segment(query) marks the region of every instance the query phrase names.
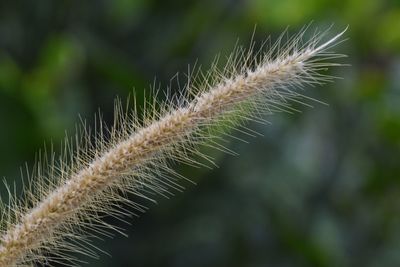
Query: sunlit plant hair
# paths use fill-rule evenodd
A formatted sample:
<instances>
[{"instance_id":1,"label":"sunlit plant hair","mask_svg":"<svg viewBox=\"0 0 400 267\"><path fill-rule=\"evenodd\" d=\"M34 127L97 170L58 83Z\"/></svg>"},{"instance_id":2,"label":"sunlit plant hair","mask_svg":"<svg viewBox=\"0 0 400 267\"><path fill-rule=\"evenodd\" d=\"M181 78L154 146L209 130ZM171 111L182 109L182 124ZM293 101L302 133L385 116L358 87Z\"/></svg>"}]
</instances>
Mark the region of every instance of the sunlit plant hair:
<instances>
[{"instance_id":1,"label":"sunlit plant hair","mask_svg":"<svg viewBox=\"0 0 400 267\"><path fill-rule=\"evenodd\" d=\"M330 61L343 56L330 51L332 47L340 42L343 32L325 41L327 32L315 32L308 40L304 40L306 29L287 40L285 33L273 44L263 48L257 53L251 49L237 48L229 57L223 69L218 69L215 63L206 74L198 71L196 75L190 75L182 94L170 96L161 104L152 96L143 111L137 112L135 103L125 108L117 101L113 127L106 127L101 121L92 135L85 125L74 138L66 139L63 151L58 158L52 153L45 154L28 178L23 197L19 197L9 188L8 201L1 204L0 255L0 266L31 266L36 264L49 265L55 262L62 262L68 266L81 264L79 260L71 255L79 253L95 257L97 249L90 245L90 240L96 237L109 235L110 230L121 232L118 228L108 224L103 220L103 216L112 216L121 219L132 213L145 211L143 204L131 201L127 193L150 201L154 194L168 195L171 189L182 190L178 180L185 179L170 167L170 162L178 162L196 166L201 166L213 160L198 148L201 144L232 154L230 149L223 146L220 141L224 135L231 136L231 128L251 135L255 132L244 125L249 121L262 122L265 115L283 111L292 111L291 102L304 103L306 98L295 90L308 84L319 85L334 78L326 74L327 67L341 65ZM144 113L140 120L138 113Z\"/></svg>"}]
</instances>

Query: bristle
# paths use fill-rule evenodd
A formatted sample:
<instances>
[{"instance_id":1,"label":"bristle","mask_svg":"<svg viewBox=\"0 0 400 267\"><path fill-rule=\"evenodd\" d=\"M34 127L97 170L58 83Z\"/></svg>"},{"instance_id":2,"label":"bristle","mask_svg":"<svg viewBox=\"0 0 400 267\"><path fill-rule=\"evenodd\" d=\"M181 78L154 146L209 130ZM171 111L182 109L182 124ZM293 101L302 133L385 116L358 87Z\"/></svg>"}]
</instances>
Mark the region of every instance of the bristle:
<instances>
[{"instance_id":1,"label":"bristle","mask_svg":"<svg viewBox=\"0 0 400 267\"><path fill-rule=\"evenodd\" d=\"M173 192L184 190L178 181L185 179L170 167L171 162L177 162L196 167L211 167L215 164L212 158L201 151L198 146L204 145L231 154L236 154L223 144L223 136L232 136L231 128L249 136L259 135L244 125L249 121L265 123L264 116L277 112L294 112L293 102L303 103L305 98L294 89L310 84L320 84L333 79L320 71L338 64L327 61L341 56L328 51L340 41L344 31L325 42L321 42L326 33L316 33L308 42L303 42L306 28L283 44L283 35L266 51L254 52L252 44L248 51L238 47L228 59L226 67L219 71L214 63L208 72L189 71L184 93L168 97L164 103L157 103L158 86L154 86L154 92L144 102L146 107L139 113L135 105L124 108L120 100L116 100L114 123L111 128L103 124L100 114L94 129L94 134L84 125L73 138L67 138L63 144L61 154L57 159L53 152L44 153L45 157L40 158L24 189L24 198L18 198L8 185L9 203L1 203L0 244L0 266L27 266L39 263L48 266L60 261L66 266L78 266L83 262L70 255L78 253L95 258L100 250L90 245L90 239L109 237L112 232L124 233L121 229L106 223L102 217L111 216L124 221L127 215L144 213L147 209L143 204L130 201L127 195L132 194L142 199L152 201L155 194L171 197Z\"/></svg>"}]
</instances>

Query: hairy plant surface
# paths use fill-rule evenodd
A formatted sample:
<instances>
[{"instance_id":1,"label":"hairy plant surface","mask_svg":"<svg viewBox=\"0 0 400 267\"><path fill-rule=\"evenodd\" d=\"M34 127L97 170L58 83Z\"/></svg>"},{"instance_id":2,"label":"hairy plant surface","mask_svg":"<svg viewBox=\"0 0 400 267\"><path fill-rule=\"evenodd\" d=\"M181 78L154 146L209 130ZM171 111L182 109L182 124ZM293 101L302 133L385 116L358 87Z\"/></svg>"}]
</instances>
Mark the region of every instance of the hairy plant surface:
<instances>
[{"instance_id":1,"label":"hairy plant surface","mask_svg":"<svg viewBox=\"0 0 400 267\"><path fill-rule=\"evenodd\" d=\"M223 70L217 70L216 63L208 73L196 72L196 79L190 75L182 95L168 96L164 103L157 103L154 96L142 112L144 119L140 119L134 103L132 107L123 108L121 103L117 101L114 125L109 127L99 124L92 135L87 127L83 127L74 138L65 140L63 153L57 158L52 152L45 154L29 177L24 189L24 196L18 198L11 188L8 202L1 204L0 253L0 266L22 266L38 264L50 265L56 262L62 262L67 265L79 265L80 261L71 254L76 252L95 257L98 249L90 245L90 239L109 235L110 230L121 231L103 220L103 216L114 216L121 219L134 212L143 212L146 208L141 204L129 200L128 193L150 200L154 194L168 195L171 189L180 190L179 179L185 179L168 166L172 161L197 166L212 163L212 159L200 151L199 146L204 145L233 154L231 150L223 146L221 141L224 135L229 136L232 128L251 135L255 133L244 125L249 120L263 122L264 115L285 111L292 111L291 102L304 103L306 97L294 90L307 84L318 85L333 78L323 73L327 67L341 65L328 61L342 56L329 50L339 42L343 32L324 42L326 33L315 33L308 41L304 41L305 30L284 42L284 35L274 44L255 53L250 49L236 49L229 58Z\"/></svg>"}]
</instances>

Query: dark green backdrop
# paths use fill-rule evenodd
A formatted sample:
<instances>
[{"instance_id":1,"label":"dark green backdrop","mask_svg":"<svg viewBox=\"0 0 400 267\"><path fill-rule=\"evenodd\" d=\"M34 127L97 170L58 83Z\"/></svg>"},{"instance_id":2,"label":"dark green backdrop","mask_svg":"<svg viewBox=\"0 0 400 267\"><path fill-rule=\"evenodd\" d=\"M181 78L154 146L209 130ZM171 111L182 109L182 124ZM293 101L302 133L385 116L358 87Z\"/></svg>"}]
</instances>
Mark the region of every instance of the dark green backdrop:
<instances>
[{"instance_id":1,"label":"dark green backdrop","mask_svg":"<svg viewBox=\"0 0 400 267\"><path fill-rule=\"evenodd\" d=\"M385 0L250 0L148 1L144 0L86 1L23 1L1 0L0 8L0 175L10 182L19 179L19 168L26 161L32 166L36 151L52 140L56 145L63 139L65 130L72 133L79 114L90 120L99 108L107 121L111 121L114 97L118 95L123 99L135 88L140 97L155 79L166 86L177 71L186 71L188 63L210 64L217 52L226 57L238 38L245 43L249 40L257 23L255 39L261 41L269 34L276 38L288 25L292 33L313 20L312 27L325 29L334 22L333 30L338 31L349 25L346 35L350 39L334 50L350 55L343 62L352 66L335 69L330 73L344 78L321 88L307 88L306 94L326 102L329 106L317 104L311 109L302 106L303 114L282 114L270 118L271 126L251 125L266 136L252 139L250 145L232 141L230 147L241 153L239 157L216 154L219 170L199 170L177 167L183 173L197 182L197 186L186 183L186 191L169 200L159 198L159 205L149 204L150 211L124 226L130 238L119 236L96 244L113 256L102 255L100 260L82 259L90 261L88 266L252 266L366 266L400 266L400 2Z\"/></svg>"}]
</instances>

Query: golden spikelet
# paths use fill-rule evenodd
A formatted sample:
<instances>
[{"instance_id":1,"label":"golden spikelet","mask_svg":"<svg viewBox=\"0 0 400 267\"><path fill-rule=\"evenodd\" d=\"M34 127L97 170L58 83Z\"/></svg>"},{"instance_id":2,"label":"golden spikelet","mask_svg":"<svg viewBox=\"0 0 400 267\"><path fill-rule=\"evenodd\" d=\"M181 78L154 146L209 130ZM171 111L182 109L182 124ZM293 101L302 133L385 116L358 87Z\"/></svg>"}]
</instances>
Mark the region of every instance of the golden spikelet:
<instances>
[{"instance_id":1,"label":"golden spikelet","mask_svg":"<svg viewBox=\"0 0 400 267\"><path fill-rule=\"evenodd\" d=\"M339 42L343 32L325 42L321 41L326 33L315 33L309 41L303 42L305 29L282 45L281 37L267 52L252 56L252 51L236 50L229 59L223 71L218 71L215 67L205 75L197 87L188 81L184 95L169 98L164 104L152 103L145 111L145 119L139 121L135 108L125 110L118 101L116 108L115 126L108 128L101 124L93 142L90 132L84 128L74 141L67 140L62 154L58 160L51 152L44 161L46 166L38 166L24 189L25 197L21 201L10 192L9 203L1 204L2 212L0 234L0 266L23 266L39 263L49 266L51 261L62 261L69 265L78 265L79 261L68 254L68 250L92 256L96 255L96 249L89 246L88 241L93 237L107 234L110 229L119 230L101 220L106 215L120 218L132 212L126 210L126 204L132 207L132 211L144 211L145 207L124 197L128 192L148 200L153 193L167 194L170 188L181 189L176 180L183 178L169 167L169 161L182 162L191 165L202 165L193 157L197 155L208 161L212 160L197 149L200 144L207 144L229 153L229 149L218 143L218 137L232 128L252 131L242 125L248 120L262 120L263 114L290 110L290 101L301 101L302 95L293 90L306 84L320 84L333 78L320 73L328 67L339 65L326 61L343 56L329 52L330 48ZM221 124L225 126L217 131L212 127ZM54 258L49 260L49 250Z\"/></svg>"}]
</instances>

